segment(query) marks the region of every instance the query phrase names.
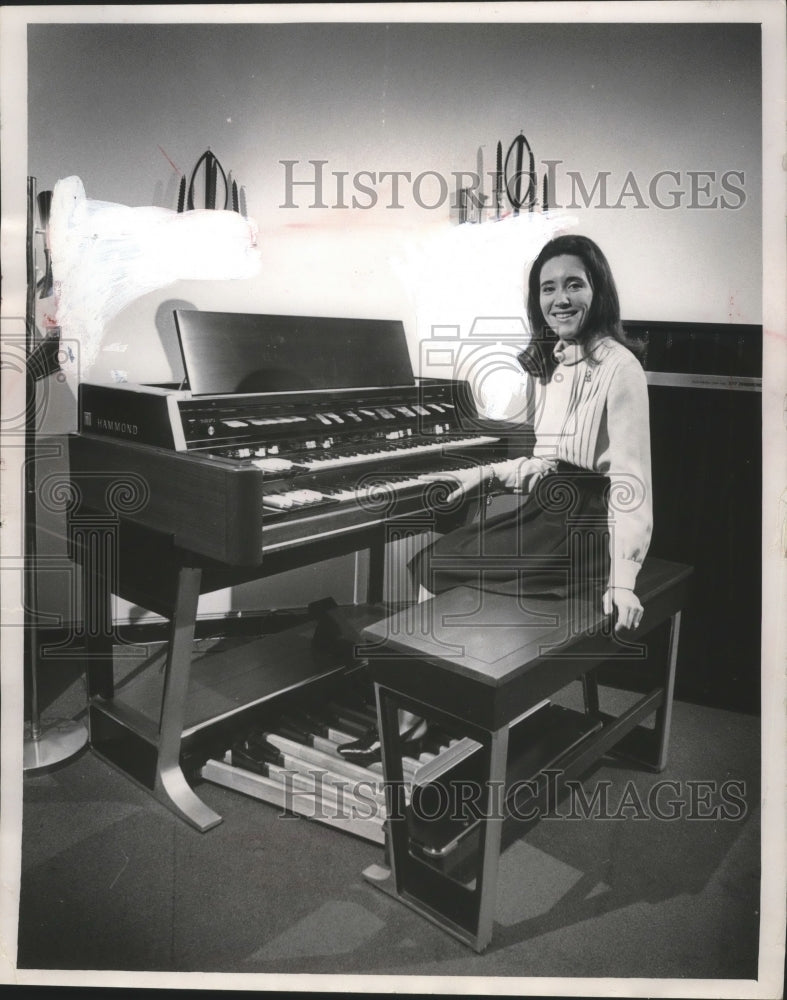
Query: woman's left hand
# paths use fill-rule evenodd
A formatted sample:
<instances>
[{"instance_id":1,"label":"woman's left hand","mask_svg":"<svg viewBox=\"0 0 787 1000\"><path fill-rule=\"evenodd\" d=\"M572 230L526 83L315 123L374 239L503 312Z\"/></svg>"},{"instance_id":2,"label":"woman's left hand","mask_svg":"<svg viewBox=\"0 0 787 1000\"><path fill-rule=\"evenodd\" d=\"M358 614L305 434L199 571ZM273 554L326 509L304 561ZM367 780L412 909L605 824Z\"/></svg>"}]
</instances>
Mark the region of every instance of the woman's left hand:
<instances>
[{"instance_id":1,"label":"woman's left hand","mask_svg":"<svg viewBox=\"0 0 787 1000\"><path fill-rule=\"evenodd\" d=\"M615 631L617 632L623 629L635 630L641 622L644 611L643 607L635 593L631 590L613 587L608 589L603 596L602 607L604 614L616 613Z\"/></svg>"},{"instance_id":2,"label":"woman's left hand","mask_svg":"<svg viewBox=\"0 0 787 1000\"><path fill-rule=\"evenodd\" d=\"M450 503L475 490L479 490L482 484L489 473L483 466L470 466L464 469L454 470L447 472L432 472L420 474L418 478L425 482L431 481L441 482L446 486L453 485L454 489L443 498L443 502Z\"/></svg>"}]
</instances>

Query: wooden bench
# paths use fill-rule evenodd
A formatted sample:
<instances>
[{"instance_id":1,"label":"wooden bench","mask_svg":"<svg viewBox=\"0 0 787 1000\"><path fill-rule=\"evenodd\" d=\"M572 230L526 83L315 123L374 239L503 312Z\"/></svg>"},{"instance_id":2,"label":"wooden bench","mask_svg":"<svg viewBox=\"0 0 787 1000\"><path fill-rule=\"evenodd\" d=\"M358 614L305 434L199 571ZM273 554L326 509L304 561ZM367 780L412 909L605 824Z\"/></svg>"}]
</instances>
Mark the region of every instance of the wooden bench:
<instances>
[{"instance_id":1,"label":"wooden bench","mask_svg":"<svg viewBox=\"0 0 787 1000\"><path fill-rule=\"evenodd\" d=\"M505 838L531 825L556 797L606 753L627 757L654 771L666 765L681 613L691 572L688 566L647 558L636 589L645 610L639 630L615 635L610 618L603 615L597 601L525 600L463 588L454 589L366 628L364 650L376 691L389 819L386 865L372 865L363 874L371 882L480 952L491 941L499 855ZM412 711L456 735L458 749L468 748L474 767L457 768L454 774L475 775L478 796L474 809L430 827L441 832L445 843L425 842L414 816L415 795L405 802L398 720L399 709ZM653 678L630 706L614 717L600 710L599 673L627 666L634 677L637 663ZM582 711L572 711L543 703L574 681L583 682ZM452 868L451 857L461 858L460 878ZM640 724L655 714L653 728Z\"/></svg>"}]
</instances>

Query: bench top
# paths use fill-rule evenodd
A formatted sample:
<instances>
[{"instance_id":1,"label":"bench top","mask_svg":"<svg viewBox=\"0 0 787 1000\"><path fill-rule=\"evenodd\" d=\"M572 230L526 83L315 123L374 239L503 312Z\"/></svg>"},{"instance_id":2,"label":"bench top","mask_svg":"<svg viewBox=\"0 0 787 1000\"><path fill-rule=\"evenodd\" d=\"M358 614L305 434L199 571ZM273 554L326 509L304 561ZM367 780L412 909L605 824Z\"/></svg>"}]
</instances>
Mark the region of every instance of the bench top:
<instances>
[{"instance_id":1,"label":"bench top","mask_svg":"<svg viewBox=\"0 0 787 1000\"><path fill-rule=\"evenodd\" d=\"M692 571L689 566L648 557L639 573L637 592L646 610L639 630L611 638L598 600L564 600L500 595L466 587L452 589L365 628L363 654L368 656L374 670L374 661L387 660L389 669L396 672L392 660L418 660L492 687L501 687L544 660L560 658L637 658L638 639L681 608L685 595L685 584Z\"/></svg>"}]
</instances>

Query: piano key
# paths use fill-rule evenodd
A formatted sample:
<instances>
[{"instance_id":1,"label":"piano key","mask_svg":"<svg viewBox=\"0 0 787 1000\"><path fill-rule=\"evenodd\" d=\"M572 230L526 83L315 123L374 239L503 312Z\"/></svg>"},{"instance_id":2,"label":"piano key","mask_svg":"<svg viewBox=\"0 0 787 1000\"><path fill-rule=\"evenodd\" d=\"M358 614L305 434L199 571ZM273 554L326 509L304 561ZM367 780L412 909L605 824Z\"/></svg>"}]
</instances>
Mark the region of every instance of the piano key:
<instances>
[{"instance_id":1,"label":"piano key","mask_svg":"<svg viewBox=\"0 0 787 1000\"><path fill-rule=\"evenodd\" d=\"M327 772L316 772L320 779L316 780L314 770L300 771L296 768L280 766L272 763L265 766L270 778L281 782L285 789L299 793L302 798L312 794L319 802L321 807L330 807L341 820L342 827L347 829L348 818L362 816L366 822L375 822L381 826L386 817L384 795L378 795L378 789L382 790L384 786L381 777L371 775L366 779L369 783L364 786L364 794L371 793L374 797L376 808L370 815L372 805L367 798L354 795L348 781L340 776L331 775ZM320 808L316 814L325 820L324 814Z\"/></svg>"},{"instance_id":2,"label":"piano key","mask_svg":"<svg viewBox=\"0 0 787 1000\"><path fill-rule=\"evenodd\" d=\"M393 476L370 483L356 486L345 486L325 487L320 491L310 489L300 490L285 490L266 494L263 498L263 505L270 509L294 511L305 508L313 508L318 505L343 504L352 504L365 499L371 499L388 494L392 497L407 490L423 489L426 483L440 482L433 478L434 472L410 476ZM446 478L446 485L451 486L455 485L450 472L459 471L463 466L456 469L442 471Z\"/></svg>"},{"instance_id":3,"label":"piano key","mask_svg":"<svg viewBox=\"0 0 787 1000\"><path fill-rule=\"evenodd\" d=\"M369 775L367 770L343 759L321 752L279 736L273 733L266 734L267 742L282 753L298 757L310 766L320 767L359 781L369 781Z\"/></svg>"},{"instance_id":4,"label":"piano key","mask_svg":"<svg viewBox=\"0 0 787 1000\"><path fill-rule=\"evenodd\" d=\"M474 445L493 443L499 441L496 437L479 435L474 437L443 438L439 441L425 443L420 441L412 442L408 439L402 439L400 444L392 445L385 449L379 448L369 450L362 448L349 454L305 458L299 463L310 469L323 469L342 466L350 466L374 461L381 458L404 457L420 454L425 454Z\"/></svg>"},{"instance_id":5,"label":"piano key","mask_svg":"<svg viewBox=\"0 0 787 1000\"><path fill-rule=\"evenodd\" d=\"M252 460L252 464L264 471L271 472L276 472L289 471L294 467L294 463L290 459L269 456L265 458Z\"/></svg>"},{"instance_id":6,"label":"piano key","mask_svg":"<svg viewBox=\"0 0 787 1000\"><path fill-rule=\"evenodd\" d=\"M422 509L431 497L416 477L417 471L440 470L451 461L452 449L468 465L474 452L488 453L490 443L500 440L457 426L458 406L452 410L443 402L454 387L410 386L364 391L272 393L175 398L151 396L146 405L154 416L146 425L160 427L163 441L104 439L87 431L68 444L76 469L110 475L138 474L151 484L151 502L143 525L173 536L179 548L234 566L261 566L265 551L280 553L321 541L348 547L360 525L372 525ZM127 417L125 392L108 398L118 419ZM383 441L380 429L411 432L409 437ZM424 434L407 411L417 414L430 431ZM98 484L91 492L96 503L104 503ZM99 399L107 387L93 387ZM395 414L395 419L385 419L380 410ZM435 422L445 433L433 434ZM436 399L438 408L426 405ZM323 449L325 438L333 442Z\"/></svg>"},{"instance_id":7,"label":"piano key","mask_svg":"<svg viewBox=\"0 0 787 1000\"><path fill-rule=\"evenodd\" d=\"M309 712L302 710L292 717L299 727L312 733L315 739L323 739L337 747L357 738L349 732L340 728L332 717L321 718Z\"/></svg>"},{"instance_id":8,"label":"piano key","mask_svg":"<svg viewBox=\"0 0 787 1000\"><path fill-rule=\"evenodd\" d=\"M317 775L321 782L334 787L346 789L352 780L357 784L363 783L364 788L376 800L384 801L383 789L374 776L364 769L347 763L341 758L322 753L305 744L280 736L276 733L267 733L248 740L250 753L257 751L268 764L289 769L296 773L309 773L313 780Z\"/></svg>"},{"instance_id":9,"label":"piano key","mask_svg":"<svg viewBox=\"0 0 787 1000\"><path fill-rule=\"evenodd\" d=\"M263 498L263 506L278 509L287 509L292 508L293 504L292 500L284 496L268 495Z\"/></svg>"}]
</instances>

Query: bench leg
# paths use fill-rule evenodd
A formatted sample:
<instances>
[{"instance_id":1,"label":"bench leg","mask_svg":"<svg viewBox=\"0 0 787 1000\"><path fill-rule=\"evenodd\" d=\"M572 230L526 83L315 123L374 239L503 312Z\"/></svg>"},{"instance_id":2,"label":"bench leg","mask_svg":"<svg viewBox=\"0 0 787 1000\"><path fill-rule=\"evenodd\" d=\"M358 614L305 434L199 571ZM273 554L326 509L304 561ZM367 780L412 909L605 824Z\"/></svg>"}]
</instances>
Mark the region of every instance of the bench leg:
<instances>
[{"instance_id":1,"label":"bench leg","mask_svg":"<svg viewBox=\"0 0 787 1000\"><path fill-rule=\"evenodd\" d=\"M663 770L667 763L677 660L681 618L681 612L677 611L671 618L667 658L664 676L664 702L656 712L655 727L657 735L658 745L655 767L659 771Z\"/></svg>"},{"instance_id":2,"label":"bench leg","mask_svg":"<svg viewBox=\"0 0 787 1000\"><path fill-rule=\"evenodd\" d=\"M583 694L585 714L593 716L598 715L600 707L597 676L595 671L590 671L582 675Z\"/></svg>"},{"instance_id":3,"label":"bench leg","mask_svg":"<svg viewBox=\"0 0 787 1000\"><path fill-rule=\"evenodd\" d=\"M404 790L398 723L400 700L396 693L377 685L378 712L387 800L387 866L373 864L363 872L365 878L379 888L479 952L490 943L493 928L504 809L509 726L493 732L474 733L486 753L485 780L480 801L483 818L479 824L477 847L474 856L475 877L470 884L464 884L445 874L411 849ZM408 710L439 719L441 714L429 706L418 704L409 699L403 706Z\"/></svg>"},{"instance_id":4,"label":"bench leg","mask_svg":"<svg viewBox=\"0 0 787 1000\"><path fill-rule=\"evenodd\" d=\"M628 711L633 712L649 703L654 706L643 718L653 716L655 725L652 729L639 725L627 732L609 752L611 756L634 763L656 772L663 771L667 762L681 616L679 610L662 626L668 629L666 644L659 653L664 658L661 664L658 685Z\"/></svg>"},{"instance_id":5,"label":"bench leg","mask_svg":"<svg viewBox=\"0 0 787 1000\"><path fill-rule=\"evenodd\" d=\"M480 867L479 905L478 922L474 947L480 952L491 941L494 918L504 807L509 728L506 727L491 734L488 795L486 805L486 818L483 822Z\"/></svg>"}]
</instances>

